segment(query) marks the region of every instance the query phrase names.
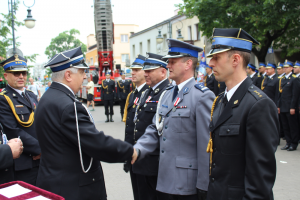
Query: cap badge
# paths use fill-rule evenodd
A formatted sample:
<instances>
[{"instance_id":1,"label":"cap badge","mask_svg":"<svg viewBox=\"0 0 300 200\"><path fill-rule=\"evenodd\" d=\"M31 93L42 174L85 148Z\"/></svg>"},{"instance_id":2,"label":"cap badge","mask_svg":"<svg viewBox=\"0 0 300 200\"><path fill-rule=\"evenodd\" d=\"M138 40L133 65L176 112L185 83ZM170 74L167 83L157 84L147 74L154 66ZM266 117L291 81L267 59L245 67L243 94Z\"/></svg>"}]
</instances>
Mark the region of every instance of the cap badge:
<instances>
[{"instance_id":1,"label":"cap badge","mask_svg":"<svg viewBox=\"0 0 300 200\"><path fill-rule=\"evenodd\" d=\"M16 61L17 61L21 60L18 58L18 54L15 54L14 56Z\"/></svg>"}]
</instances>

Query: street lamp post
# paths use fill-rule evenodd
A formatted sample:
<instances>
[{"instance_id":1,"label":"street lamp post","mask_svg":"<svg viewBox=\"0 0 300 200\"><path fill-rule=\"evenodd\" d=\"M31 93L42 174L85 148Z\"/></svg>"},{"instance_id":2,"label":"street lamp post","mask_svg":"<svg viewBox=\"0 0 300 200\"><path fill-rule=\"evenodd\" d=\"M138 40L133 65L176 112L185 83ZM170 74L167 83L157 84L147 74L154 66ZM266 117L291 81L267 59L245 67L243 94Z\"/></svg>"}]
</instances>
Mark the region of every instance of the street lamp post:
<instances>
[{"instance_id":1,"label":"street lamp post","mask_svg":"<svg viewBox=\"0 0 300 200\"><path fill-rule=\"evenodd\" d=\"M16 54L15 40L14 27L14 14L16 14L15 6L15 1L10 0L10 3L8 2L10 4L9 13L11 13L12 28L13 42L13 54ZM35 4L35 0L34 1L34 2L32 6L28 7L28 15L26 20L25 18L25 24L27 28L33 28L35 24L34 20L31 15L31 11L30 7L31 7ZM26 25L26 21L29 21L29 25ZM23 2L26 7L27 7L24 2ZM33 24L32 22L33 20Z\"/></svg>"}]
</instances>

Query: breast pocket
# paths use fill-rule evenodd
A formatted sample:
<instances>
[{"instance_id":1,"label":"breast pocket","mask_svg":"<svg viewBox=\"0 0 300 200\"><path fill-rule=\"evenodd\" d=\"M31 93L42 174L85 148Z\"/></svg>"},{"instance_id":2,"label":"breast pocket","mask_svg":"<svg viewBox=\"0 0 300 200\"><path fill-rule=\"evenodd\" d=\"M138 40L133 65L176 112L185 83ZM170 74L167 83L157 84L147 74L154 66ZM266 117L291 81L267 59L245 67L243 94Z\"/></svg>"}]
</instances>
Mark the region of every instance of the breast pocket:
<instances>
[{"instance_id":1,"label":"breast pocket","mask_svg":"<svg viewBox=\"0 0 300 200\"><path fill-rule=\"evenodd\" d=\"M29 118L30 113L29 109L25 106L23 107L17 107L15 108L16 112L21 120L23 121L27 121Z\"/></svg>"},{"instance_id":2,"label":"breast pocket","mask_svg":"<svg viewBox=\"0 0 300 200\"><path fill-rule=\"evenodd\" d=\"M226 155L237 155L241 153L242 151L242 137L239 132L240 126L239 124L228 124L223 126L222 127L221 125L219 134L221 147L221 152Z\"/></svg>"},{"instance_id":3,"label":"breast pocket","mask_svg":"<svg viewBox=\"0 0 300 200\"><path fill-rule=\"evenodd\" d=\"M180 109L177 109L175 112L171 111L170 116L171 114L170 124L170 128L175 132L179 132L183 133L184 132L188 132L190 128L191 124L190 117L190 109L188 108L184 108Z\"/></svg>"},{"instance_id":4,"label":"breast pocket","mask_svg":"<svg viewBox=\"0 0 300 200\"><path fill-rule=\"evenodd\" d=\"M149 121L151 122L156 112L157 105L154 105L154 103L147 103L149 104L144 104L143 106L147 105L146 106L144 109L145 115L143 115L142 120L145 122L149 122Z\"/></svg>"}]
</instances>

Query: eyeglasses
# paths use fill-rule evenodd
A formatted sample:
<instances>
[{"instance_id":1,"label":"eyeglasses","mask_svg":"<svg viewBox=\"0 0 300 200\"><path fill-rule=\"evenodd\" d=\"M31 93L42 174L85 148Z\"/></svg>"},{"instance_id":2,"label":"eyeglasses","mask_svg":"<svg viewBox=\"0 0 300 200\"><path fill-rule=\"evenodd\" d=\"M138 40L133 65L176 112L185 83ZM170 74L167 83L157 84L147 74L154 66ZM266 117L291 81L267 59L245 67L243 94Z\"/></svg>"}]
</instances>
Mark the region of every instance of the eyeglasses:
<instances>
[{"instance_id":1,"label":"eyeglasses","mask_svg":"<svg viewBox=\"0 0 300 200\"><path fill-rule=\"evenodd\" d=\"M14 72L8 72L14 75L15 77L19 77L22 73L22 76L27 76L27 71L18 71Z\"/></svg>"}]
</instances>

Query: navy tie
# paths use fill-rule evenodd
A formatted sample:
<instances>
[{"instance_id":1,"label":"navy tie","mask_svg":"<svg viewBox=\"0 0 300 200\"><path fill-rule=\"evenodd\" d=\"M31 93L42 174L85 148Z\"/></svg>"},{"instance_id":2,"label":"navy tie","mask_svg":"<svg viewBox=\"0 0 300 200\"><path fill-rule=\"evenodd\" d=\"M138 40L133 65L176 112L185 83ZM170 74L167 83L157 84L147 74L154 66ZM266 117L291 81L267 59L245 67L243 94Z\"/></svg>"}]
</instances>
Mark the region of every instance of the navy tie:
<instances>
[{"instance_id":1,"label":"navy tie","mask_svg":"<svg viewBox=\"0 0 300 200\"><path fill-rule=\"evenodd\" d=\"M175 98L178 94L178 91L179 89L177 85L174 87L174 89L173 93L174 91L172 100L173 102Z\"/></svg>"}]
</instances>

